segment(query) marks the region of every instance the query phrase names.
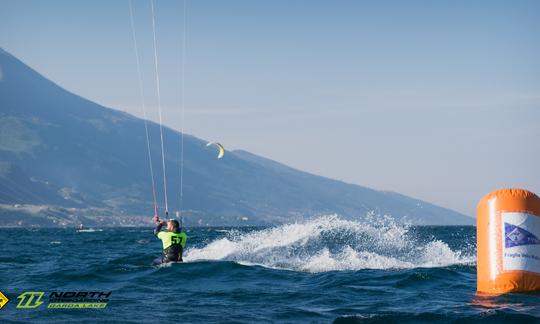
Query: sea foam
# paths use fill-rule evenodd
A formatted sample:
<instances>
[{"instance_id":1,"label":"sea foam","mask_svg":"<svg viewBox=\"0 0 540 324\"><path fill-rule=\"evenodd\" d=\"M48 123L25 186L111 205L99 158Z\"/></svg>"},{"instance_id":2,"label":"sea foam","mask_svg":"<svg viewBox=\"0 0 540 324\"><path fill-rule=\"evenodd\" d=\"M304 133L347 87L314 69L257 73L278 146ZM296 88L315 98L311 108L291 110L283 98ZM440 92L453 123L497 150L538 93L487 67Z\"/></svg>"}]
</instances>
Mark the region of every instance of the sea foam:
<instances>
[{"instance_id":1,"label":"sea foam","mask_svg":"<svg viewBox=\"0 0 540 324\"><path fill-rule=\"evenodd\" d=\"M202 247L188 249L184 260L188 262L207 260L226 260L248 265L255 265L297 271L316 272L368 269L396 269L422 267L440 267L458 264L466 264L474 262L474 256L460 251L453 251L446 243L439 240L421 241L410 233L410 226L397 223L390 217L377 217L369 215L361 221L345 220L336 215L317 217L301 223L288 224L246 233L235 231L230 232L224 237L217 239Z\"/></svg>"}]
</instances>

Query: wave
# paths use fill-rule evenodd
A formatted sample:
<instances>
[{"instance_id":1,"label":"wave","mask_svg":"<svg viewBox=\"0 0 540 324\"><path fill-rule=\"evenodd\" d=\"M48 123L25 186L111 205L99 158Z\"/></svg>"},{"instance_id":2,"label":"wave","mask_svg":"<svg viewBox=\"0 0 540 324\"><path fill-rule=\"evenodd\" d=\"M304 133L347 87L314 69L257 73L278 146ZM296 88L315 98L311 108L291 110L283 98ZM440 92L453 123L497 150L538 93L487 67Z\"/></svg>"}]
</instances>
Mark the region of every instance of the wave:
<instances>
[{"instance_id":1,"label":"wave","mask_svg":"<svg viewBox=\"0 0 540 324\"><path fill-rule=\"evenodd\" d=\"M418 239L410 230L411 226L398 223L388 216L377 217L371 214L362 221L345 220L336 215L323 216L300 223L289 224L245 233L233 230L224 237L215 240L200 248L191 248L186 251L185 261L190 262L208 260L225 260L247 265L259 265L272 268L309 272L342 271L368 269L398 269L422 267L442 267L459 264L470 264L474 262L474 255L465 251L454 251L444 242L435 238L427 241Z\"/></svg>"}]
</instances>

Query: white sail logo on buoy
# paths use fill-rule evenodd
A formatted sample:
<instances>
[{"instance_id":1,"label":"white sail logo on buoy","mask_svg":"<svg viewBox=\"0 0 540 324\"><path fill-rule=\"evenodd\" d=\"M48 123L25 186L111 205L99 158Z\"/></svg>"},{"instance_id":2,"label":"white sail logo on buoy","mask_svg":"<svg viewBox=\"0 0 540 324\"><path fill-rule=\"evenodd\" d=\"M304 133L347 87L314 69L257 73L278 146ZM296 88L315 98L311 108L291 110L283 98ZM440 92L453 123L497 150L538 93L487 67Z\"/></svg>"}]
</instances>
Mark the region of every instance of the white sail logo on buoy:
<instances>
[{"instance_id":1,"label":"white sail logo on buoy","mask_svg":"<svg viewBox=\"0 0 540 324\"><path fill-rule=\"evenodd\" d=\"M527 245L540 244L540 239L536 236L528 231L518 226L509 223L505 223L505 233L509 233L505 235L505 247L508 248L516 246Z\"/></svg>"},{"instance_id":2,"label":"white sail logo on buoy","mask_svg":"<svg viewBox=\"0 0 540 324\"><path fill-rule=\"evenodd\" d=\"M503 240L502 245L502 268L505 272L514 270L525 271L540 273L540 217L523 212L503 212L501 215L501 232Z\"/></svg>"}]
</instances>

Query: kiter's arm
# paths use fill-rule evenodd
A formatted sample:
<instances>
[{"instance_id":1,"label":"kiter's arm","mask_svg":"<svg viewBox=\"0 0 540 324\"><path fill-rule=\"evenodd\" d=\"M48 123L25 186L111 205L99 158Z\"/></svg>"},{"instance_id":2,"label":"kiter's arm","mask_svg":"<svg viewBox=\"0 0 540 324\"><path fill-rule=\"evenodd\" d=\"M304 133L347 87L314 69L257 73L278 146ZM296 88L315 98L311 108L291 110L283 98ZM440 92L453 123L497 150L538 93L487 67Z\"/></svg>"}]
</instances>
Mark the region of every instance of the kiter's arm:
<instances>
[{"instance_id":1,"label":"kiter's arm","mask_svg":"<svg viewBox=\"0 0 540 324\"><path fill-rule=\"evenodd\" d=\"M164 221L160 221L162 222L156 222L156 226L154 230L154 235L158 236L159 232L160 232L163 225L167 223Z\"/></svg>"}]
</instances>

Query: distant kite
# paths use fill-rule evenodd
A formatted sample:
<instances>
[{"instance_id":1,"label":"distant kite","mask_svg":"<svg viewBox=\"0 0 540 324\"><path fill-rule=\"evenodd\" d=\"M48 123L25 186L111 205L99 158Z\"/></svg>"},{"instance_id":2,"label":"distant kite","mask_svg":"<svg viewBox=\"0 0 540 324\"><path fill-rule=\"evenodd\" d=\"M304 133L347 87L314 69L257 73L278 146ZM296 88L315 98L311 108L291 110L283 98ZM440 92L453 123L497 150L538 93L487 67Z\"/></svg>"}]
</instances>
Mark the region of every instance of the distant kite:
<instances>
[{"instance_id":1,"label":"distant kite","mask_svg":"<svg viewBox=\"0 0 540 324\"><path fill-rule=\"evenodd\" d=\"M219 148L219 152L217 158L217 159L221 159L224 155L225 151L224 147L219 143L215 142L210 142L206 144L206 147L213 145L217 146L218 150Z\"/></svg>"}]
</instances>

